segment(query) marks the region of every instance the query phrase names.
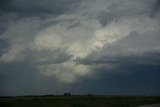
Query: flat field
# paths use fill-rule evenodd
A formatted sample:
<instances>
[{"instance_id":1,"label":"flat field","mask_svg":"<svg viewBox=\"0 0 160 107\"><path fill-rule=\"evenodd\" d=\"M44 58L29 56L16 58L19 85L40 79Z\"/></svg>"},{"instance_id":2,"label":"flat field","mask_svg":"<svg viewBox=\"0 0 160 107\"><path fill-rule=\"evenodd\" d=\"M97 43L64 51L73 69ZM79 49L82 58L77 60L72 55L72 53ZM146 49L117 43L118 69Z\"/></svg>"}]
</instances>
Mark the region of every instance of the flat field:
<instances>
[{"instance_id":1,"label":"flat field","mask_svg":"<svg viewBox=\"0 0 160 107\"><path fill-rule=\"evenodd\" d=\"M28 96L10 97L0 97L0 107L136 107L141 105L152 104L160 103L160 97L156 96L107 96L89 95L77 95L65 96L61 95L57 96L53 95L50 95L46 96Z\"/></svg>"}]
</instances>

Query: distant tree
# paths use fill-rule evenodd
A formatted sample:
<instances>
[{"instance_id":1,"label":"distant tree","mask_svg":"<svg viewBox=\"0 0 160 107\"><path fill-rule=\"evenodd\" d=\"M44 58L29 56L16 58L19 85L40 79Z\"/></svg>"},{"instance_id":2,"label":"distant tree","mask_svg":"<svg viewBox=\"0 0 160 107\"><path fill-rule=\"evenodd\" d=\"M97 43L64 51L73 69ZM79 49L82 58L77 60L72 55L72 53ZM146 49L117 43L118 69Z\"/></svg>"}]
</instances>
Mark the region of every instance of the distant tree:
<instances>
[{"instance_id":1,"label":"distant tree","mask_svg":"<svg viewBox=\"0 0 160 107\"><path fill-rule=\"evenodd\" d=\"M67 92L68 96L72 95L69 93L68 93Z\"/></svg>"},{"instance_id":2,"label":"distant tree","mask_svg":"<svg viewBox=\"0 0 160 107\"><path fill-rule=\"evenodd\" d=\"M64 93L65 96L67 96L67 93Z\"/></svg>"},{"instance_id":3,"label":"distant tree","mask_svg":"<svg viewBox=\"0 0 160 107\"><path fill-rule=\"evenodd\" d=\"M95 95L88 93L87 96L91 96L90 97Z\"/></svg>"},{"instance_id":4,"label":"distant tree","mask_svg":"<svg viewBox=\"0 0 160 107\"><path fill-rule=\"evenodd\" d=\"M72 94L68 93L64 93L64 96L70 96Z\"/></svg>"}]
</instances>

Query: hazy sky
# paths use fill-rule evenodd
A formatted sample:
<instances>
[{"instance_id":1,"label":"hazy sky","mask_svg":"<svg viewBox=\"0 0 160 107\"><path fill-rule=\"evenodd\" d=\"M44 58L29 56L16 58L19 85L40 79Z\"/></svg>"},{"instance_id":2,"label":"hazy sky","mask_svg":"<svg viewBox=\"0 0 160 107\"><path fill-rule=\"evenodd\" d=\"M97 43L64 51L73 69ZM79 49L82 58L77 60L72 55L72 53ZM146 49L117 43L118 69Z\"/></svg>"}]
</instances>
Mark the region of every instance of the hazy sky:
<instances>
[{"instance_id":1,"label":"hazy sky","mask_svg":"<svg viewBox=\"0 0 160 107\"><path fill-rule=\"evenodd\" d=\"M160 0L1 0L0 3L0 95L15 95L60 94L67 92L75 94L85 94L90 93L94 94L127 95L160 95L160 15Z\"/></svg>"}]
</instances>

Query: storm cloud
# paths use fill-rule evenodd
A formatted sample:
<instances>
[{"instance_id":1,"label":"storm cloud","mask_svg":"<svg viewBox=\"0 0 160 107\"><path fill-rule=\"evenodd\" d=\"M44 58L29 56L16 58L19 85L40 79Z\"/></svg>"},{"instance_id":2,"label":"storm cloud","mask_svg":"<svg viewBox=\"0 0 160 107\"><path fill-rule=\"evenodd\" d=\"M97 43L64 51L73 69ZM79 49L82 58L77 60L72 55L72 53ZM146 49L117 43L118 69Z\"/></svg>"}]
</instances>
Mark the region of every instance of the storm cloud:
<instances>
[{"instance_id":1,"label":"storm cloud","mask_svg":"<svg viewBox=\"0 0 160 107\"><path fill-rule=\"evenodd\" d=\"M105 79L103 75L122 75L126 73L126 75L131 72L138 74L138 70L146 70L145 67L156 68L154 72L158 71L160 66L159 58L160 52L160 42L159 44L160 36L160 6L159 0L133 0L77 0L44 0L46 1L38 0L33 1L31 0L14 0L8 1L2 0L0 3L0 54L0 77L1 75L0 83L3 90L0 94L15 94L14 88L11 92L4 90L13 86L8 81L10 79L17 82L18 80L11 76L24 77L24 73L29 77L21 84L29 85L29 78L34 81L37 81L33 84L47 83L48 84L44 90L47 90L53 83L57 88L60 83L62 89L59 93L63 91L65 86L72 88L78 84L85 82L88 78L92 85L92 80L95 81L99 78L102 78L102 83L109 79ZM37 90L36 87L32 86L33 90ZM45 78L48 80L40 80L40 78ZM19 85L19 87L26 87L22 85ZM21 92L23 94L28 94L29 93ZM44 86L36 86L40 88ZM53 89L58 90L58 89L52 87ZM42 89L39 94L42 94ZM86 85L90 83L87 81ZM98 94L98 92L92 91ZM160 82L160 80L156 80Z\"/></svg>"}]
</instances>

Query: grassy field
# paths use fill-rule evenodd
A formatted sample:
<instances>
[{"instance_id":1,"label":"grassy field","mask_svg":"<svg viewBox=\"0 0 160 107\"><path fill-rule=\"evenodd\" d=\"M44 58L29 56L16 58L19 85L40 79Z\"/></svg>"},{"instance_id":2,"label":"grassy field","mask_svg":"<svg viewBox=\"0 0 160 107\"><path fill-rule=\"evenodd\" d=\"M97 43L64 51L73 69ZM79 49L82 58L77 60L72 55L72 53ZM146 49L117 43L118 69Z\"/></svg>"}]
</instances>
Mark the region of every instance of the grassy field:
<instances>
[{"instance_id":1,"label":"grassy field","mask_svg":"<svg viewBox=\"0 0 160 107\"><path fill-rule=\"evenodd\" d=\"M135 107L141 105L149 104L160 103L160 97L142 96L97 96L89 95L91 96L84 95L80 95L82 96L75 95L77 96L30 96L12 97L0 97L0 107Z\"/></svg>"}]
</instances>

